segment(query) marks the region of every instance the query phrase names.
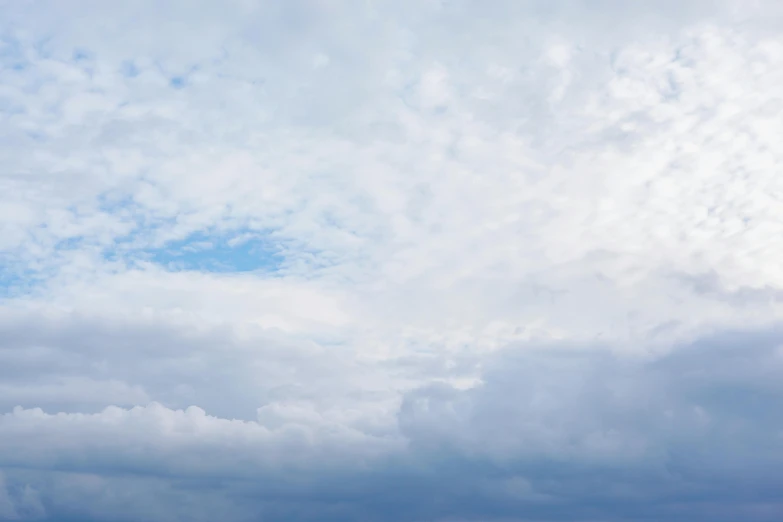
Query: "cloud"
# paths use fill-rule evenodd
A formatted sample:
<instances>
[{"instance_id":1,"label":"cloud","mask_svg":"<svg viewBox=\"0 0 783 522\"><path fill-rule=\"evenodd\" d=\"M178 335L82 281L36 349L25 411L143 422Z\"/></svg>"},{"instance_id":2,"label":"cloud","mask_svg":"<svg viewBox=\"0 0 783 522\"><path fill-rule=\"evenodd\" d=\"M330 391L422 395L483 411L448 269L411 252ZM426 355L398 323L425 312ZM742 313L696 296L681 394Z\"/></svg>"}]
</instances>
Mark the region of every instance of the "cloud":
<instances>
[{"instance_id":1,"label":"cloud","mask_svg":"<svg viewBox=\"0 0 783 522\"><path fill-rule=\"evenodd\" d=\"M640 520L778 520L780 423L773 404L779 401L780 225L783 42L779 1L659 2L428 1L138 2L123 4L75 0L0 3L0 375L0 519L85 520Z\"/></svg>"},{"instance_id":2,"label":"cloud","mask_svg":"<svg viewBox=\"0 0 783 522\"><path fill-rule=\"evenodd\" d=\"M45 512L38 493L39 492L29 486L18 488L7 486L4 474L0 471L0 519L5 520L19 520L38 519L45 516Z\"/></svg>"},{"instance_id":3,"label":"cloud","mask_svg":"<svg viewBox=\"0 0 783 522\"><path fill-rule=\"evenodd\" d=\"M782 399L780 331L720 333L657 357L621 356L600 347L552 346L508 348L489 359L480 385L463 391L444 384L421 387L405 394L398 410L386 413L397 421L395 430L376 434L349 419L315 410L306 403L281 402L259 408L256 420L240 421L209 415L195 406L180 411L157 404L126 409L111 406L93 414L71 413L49 414L37 409L16 408L0 417L0 458L14 476L27 477L27 487L48 495L50 517L76 509L55 490L71 480L70 489L96 498L75 510L84 518L131 520L141 511L121 512L112 491L121 484L134 484L123 499L142 499L149 484L161 483L160 509L150 520L169 520L176 516L179 495L195 504L202 488L225 504L236 498L237 519L304 520L316 518L319 510L343 520L466 520L490 516L505 520L593 520L595 516L618 521L652 515L679 521L708 515L715 520L734 520L741 515L756 520L774 520L782 508L777 495L781 481L783 419L774 407ZM45 470L59 470L53 484ZM83 482L101 485L89 492ZM96 506L113 514L94 514Z\"/></svg>"}]
</instances>

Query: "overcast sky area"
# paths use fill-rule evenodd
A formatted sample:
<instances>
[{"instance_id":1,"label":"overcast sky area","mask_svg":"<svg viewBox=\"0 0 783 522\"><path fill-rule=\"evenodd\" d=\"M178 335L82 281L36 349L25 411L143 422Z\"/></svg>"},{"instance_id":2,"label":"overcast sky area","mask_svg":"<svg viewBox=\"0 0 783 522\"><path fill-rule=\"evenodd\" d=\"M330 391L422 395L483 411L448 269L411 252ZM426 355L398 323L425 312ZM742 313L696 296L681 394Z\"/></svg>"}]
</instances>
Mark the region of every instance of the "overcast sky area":
<instances>
[{"instance_id":1,"label":"overcast sky area","mask_svg":"<svg viewBox=\"0 0 783 522\"><path fill-rule=\"evenodd\" d=\"M783 4L776 0L0 0L0 521L83 522L738 522L779 522L783 517Z\"/></svg>"}]
</instances>

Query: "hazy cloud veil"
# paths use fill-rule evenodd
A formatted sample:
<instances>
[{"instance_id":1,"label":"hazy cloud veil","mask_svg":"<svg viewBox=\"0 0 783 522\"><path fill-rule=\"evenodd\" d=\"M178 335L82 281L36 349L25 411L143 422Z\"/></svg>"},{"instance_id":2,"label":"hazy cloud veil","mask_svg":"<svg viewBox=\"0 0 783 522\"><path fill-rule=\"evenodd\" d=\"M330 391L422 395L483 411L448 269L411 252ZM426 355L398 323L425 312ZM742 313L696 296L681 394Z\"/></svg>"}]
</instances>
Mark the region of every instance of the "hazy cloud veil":
<instances>
[{"instance_id":1,"label":"hazy cloud veil","mask_svg":"<svg viewBox=\"0 0 783 522\"><path fill-rule=\"evenodd\" d=\"M189 1L0 0L0 521L292 521L771 521L783 520L783 307L783 4L776 1L627 2L618 0Z\"/></svg>"}]
</instances>

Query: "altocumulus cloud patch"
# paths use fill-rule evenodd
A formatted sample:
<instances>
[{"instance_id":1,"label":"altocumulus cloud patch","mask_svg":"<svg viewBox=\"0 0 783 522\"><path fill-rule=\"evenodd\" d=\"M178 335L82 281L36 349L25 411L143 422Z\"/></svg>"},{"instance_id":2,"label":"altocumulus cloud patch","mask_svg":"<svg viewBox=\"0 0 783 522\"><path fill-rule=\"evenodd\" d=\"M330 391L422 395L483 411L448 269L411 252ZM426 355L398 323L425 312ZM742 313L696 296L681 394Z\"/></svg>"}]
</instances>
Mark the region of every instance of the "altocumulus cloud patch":
<instances>
[{"instance_id":1,"label":"altocumulus cloud patch","mask_svg":"<svg viewBox=\"0 0 783 522\"><path fill-rule=\"evenodd\" d=\"M580 2L301 2L127 2L3 3L0 12L0 520L81 521L493 521L780 520L783 459L781 316L781 178L783 35L779 2L661 2L644 6L609 0L587 6Z\"/></svg>"}]
</instances>

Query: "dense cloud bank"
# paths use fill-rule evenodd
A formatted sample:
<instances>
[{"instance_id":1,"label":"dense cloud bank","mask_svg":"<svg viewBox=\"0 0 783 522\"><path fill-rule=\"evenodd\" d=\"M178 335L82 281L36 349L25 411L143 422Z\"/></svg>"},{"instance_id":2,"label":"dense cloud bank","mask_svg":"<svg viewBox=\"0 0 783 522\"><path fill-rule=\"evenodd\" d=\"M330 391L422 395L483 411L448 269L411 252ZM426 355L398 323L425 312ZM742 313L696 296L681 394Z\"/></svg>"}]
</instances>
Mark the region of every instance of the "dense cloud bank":
<instances>
[{"instance_id":1,"label":"dense cloud bank","mask_svg":"<svg viewBox=\"0 0 783 522\"><path fill-rule=\"evenodd\" d=\"M782 359L783 225L783 3L776 0L741 1L421 0L384 1L273 0L0 1L0 521L100 522L249 521L463 522L783 521Z\"/></svg>"},{"instance_id":2,"label":"dense cloud bank","mask_svg":"<svg viewBox=\"0 0 783 522\"><path fill-rule=\"evenodd\" d=\"M690 520L709 514L710 520L775 520L783 508L778 493L783 483L783 418L779 406L783 398L783 356L780 331L720 333L658 355L621 355L597 346L513 346L487 359L481 383L467 390L436 383L406 392L397 409L389 412L385 430L369 428L374 419L337 419L318 412L312 403L278 402L259 408L256 420L234 420L212 415L195 406L177 410L157 403L129 408L109 406L94 413L60 413L18 407L0 417L0 462L5 470L4 516L48 520L152 520L208 520L224 508L239 520L462 520L494 518L500 520Z\"/></svg>"}]
</instances>

